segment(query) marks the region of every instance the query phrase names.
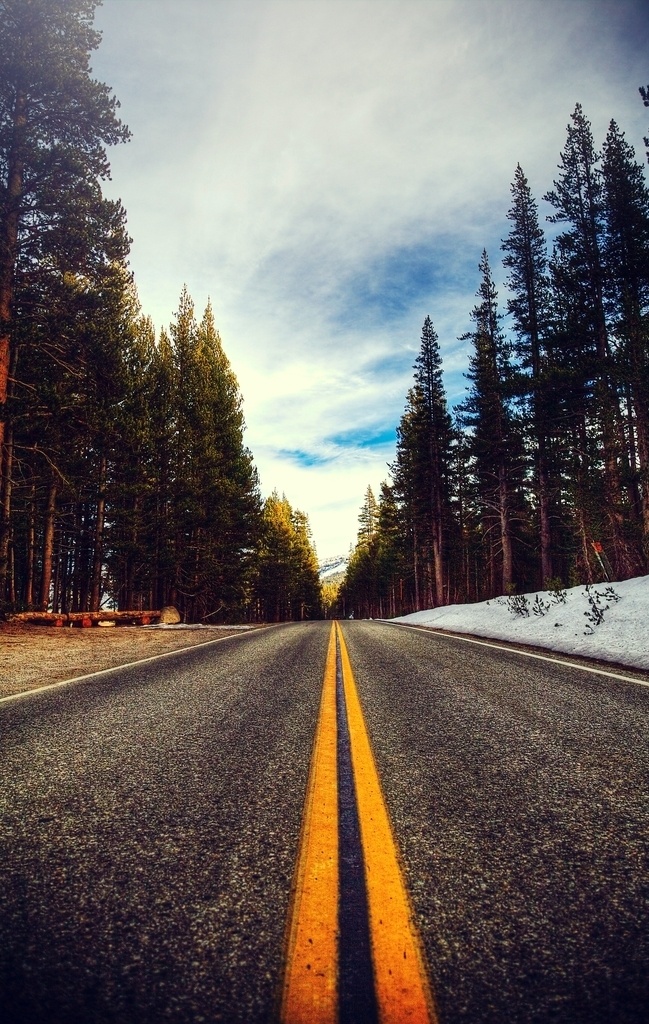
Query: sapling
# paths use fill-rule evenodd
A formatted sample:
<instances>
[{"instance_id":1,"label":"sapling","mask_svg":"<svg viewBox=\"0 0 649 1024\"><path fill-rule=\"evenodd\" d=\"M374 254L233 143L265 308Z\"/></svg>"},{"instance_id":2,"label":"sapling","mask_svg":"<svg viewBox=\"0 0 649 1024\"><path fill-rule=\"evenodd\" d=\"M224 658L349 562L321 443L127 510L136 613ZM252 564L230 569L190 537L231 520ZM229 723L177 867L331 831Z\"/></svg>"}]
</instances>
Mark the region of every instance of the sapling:
<instances>
[{"instance_id":1,"label":"sapling","mask_svg":"<svg viewBox=\"0 0 649 1024\"><path fill-rule=\"evenodd\" d=\"M587 635L594 633L594 627L599 626L604 620L604 613L609 610L609 604L603 604L604 596L588 584L585 589L586 594L590 607L584 614L588 621L586 629L584 632Z\"/></svg>"},{"instance_id":2,"label":"sapling","mask_svg":"<svg viewBox=\"0 0 649 1024\"><path fill-rule=\"evenodd\" d=\"M529 603L525 595L510 595L507 598L507 607L512 614L524 617L529 617Z\"/></svg>"},{"instance_id":3,"label":"sapling","mask_svg":"<svg viewBox=\"0 0 649 1024\"><path fill-rule=\"evenodd\" d=\"M544 616L551 606L550 603L541 598L539 594L536 594L535 600L532 607L534 614L538 616Z\"/></svg>"}]
</instances>

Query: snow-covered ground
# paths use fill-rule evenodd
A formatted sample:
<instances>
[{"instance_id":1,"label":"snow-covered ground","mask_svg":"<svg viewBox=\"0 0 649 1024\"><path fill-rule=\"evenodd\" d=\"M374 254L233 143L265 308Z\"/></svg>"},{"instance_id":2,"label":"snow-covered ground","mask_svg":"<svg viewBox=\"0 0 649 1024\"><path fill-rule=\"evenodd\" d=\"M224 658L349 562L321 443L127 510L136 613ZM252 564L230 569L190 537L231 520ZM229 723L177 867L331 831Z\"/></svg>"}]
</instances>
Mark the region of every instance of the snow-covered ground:
<instances>
[{"instance_id":1,"label":"snow-covered ground","mask_svg":"<svg viewBox=\"0 0 649 1024\"><path fill-rule=\"evenodd\" d=\"M319 565L319 574L320 580L325 580L333 576L344 575L348 565L349 560L347 556L340 556L322 560Z\"/></svg>"},{"instance_id":2,"label":"snow-covered ground","mask_svg":"<svg viewBox=\"0 0 649 1024\"><path fill-rule=\"evenodd\" d=\"M525 595L525 604L520 598L508 599L503 597L476 604L456 605L417 612L392 621L429 626L494 639L505 640L649 670L649 575L613 584L600 583L588 588L581 586L563 591L564 601L559 593L539 592ZM516 612L515 601L521 611Z\"/></svg>"}]
</instances>

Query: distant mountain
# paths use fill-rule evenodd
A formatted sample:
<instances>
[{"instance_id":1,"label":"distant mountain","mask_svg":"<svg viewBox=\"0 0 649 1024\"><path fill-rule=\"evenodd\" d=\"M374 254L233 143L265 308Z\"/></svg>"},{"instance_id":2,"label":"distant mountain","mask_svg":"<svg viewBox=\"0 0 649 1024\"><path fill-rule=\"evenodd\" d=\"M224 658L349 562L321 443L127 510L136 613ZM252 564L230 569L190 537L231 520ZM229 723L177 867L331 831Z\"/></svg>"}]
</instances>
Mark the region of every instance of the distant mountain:
<instances>
[{"instance_id":1,"label":"distant mountain","mask_svg":"<svg viewBox=\"0 0 649 1024\"><path fill-rule=\"evenodd\" d=\"M322 560L319 564L319 574L320 580L331 579L338 577L342 580L348 565L348 556L338 556L329 558Z\"/></svg>"}]
</instances>

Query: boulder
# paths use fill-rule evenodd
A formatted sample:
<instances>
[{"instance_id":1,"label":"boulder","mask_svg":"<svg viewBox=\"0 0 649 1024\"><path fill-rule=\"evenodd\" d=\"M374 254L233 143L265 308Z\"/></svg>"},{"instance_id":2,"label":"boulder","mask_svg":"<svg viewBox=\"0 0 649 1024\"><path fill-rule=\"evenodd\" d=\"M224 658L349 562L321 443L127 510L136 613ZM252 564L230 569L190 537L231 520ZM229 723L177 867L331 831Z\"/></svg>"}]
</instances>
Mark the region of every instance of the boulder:
<instances>
[{"instance_id":1,"label":"boulder","mask_svg":"<svg viewBox=\"0 0 649 1024\"><path fill-rule=\"evenodd\" d=\"M165 624L177 624L181 622L181 618L177 609L173 606L166 606L161 609L160 616L160 623Z\"/></svg>"}]
</instances>

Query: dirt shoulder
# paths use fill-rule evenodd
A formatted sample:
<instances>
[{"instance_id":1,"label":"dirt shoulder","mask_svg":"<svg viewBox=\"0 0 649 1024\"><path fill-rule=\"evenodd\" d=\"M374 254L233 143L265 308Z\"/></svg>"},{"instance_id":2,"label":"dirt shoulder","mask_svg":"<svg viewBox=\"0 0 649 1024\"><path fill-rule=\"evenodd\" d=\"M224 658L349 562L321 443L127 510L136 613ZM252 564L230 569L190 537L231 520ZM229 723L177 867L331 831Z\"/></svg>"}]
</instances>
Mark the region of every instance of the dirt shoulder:
<instances>
[{"instance_id":1,"label":"dirt shoulder","mask_svg":"<svg viewBox=\"0 0 649 1024\"><path fill-rule=\"evenodd\" d=\"M181 628L120 626L115 628L101 628L51 627L22 624L0 623L0 698L39 687L168 652L195 646L206 641L240 632L242 628L220 627L187 627Z\"/></svg>"}]
</instances>

